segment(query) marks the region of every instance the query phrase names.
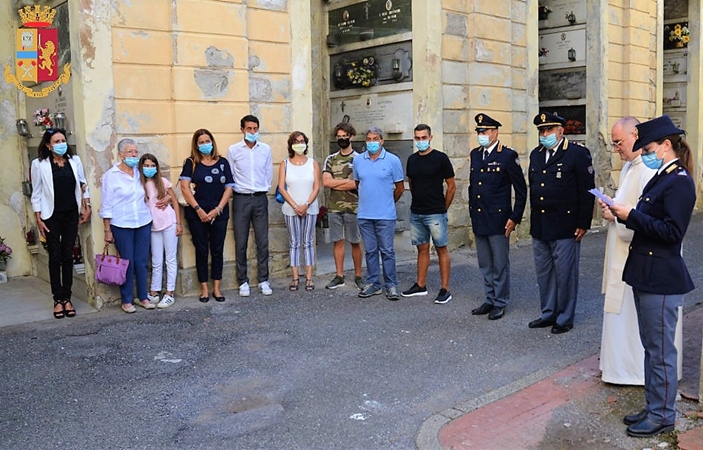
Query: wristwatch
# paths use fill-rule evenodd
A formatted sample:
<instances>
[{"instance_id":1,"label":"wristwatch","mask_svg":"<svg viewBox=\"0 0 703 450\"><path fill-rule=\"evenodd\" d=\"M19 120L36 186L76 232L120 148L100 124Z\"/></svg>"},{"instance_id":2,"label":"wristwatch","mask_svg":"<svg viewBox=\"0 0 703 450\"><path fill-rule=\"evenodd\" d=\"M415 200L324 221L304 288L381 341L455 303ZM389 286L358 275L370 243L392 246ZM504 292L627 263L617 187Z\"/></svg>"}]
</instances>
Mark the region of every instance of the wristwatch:
<instances>
[{"instance_id":1,"label":"wristwatch","mask_svg":"<svg viewBox=\"0 0 703 450\"><path fill-rule=\"evenodd\" d=\"M200 206L199 205L195 205L193 208L194 211L196 211L200 209Z\"/></svg>"}]
</instances>

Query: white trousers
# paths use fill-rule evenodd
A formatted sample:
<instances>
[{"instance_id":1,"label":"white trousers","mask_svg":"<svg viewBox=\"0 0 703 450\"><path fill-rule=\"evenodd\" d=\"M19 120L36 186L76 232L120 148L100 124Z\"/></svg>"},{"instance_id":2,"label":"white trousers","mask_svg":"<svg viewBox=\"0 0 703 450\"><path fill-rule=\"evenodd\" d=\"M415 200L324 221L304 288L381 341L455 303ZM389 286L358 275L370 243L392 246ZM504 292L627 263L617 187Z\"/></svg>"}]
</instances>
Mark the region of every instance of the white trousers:
<instances>
[{"instance_id":1,"label":"white trousers","mask_svg":"<svg viewBox=\"0 0 703 450\"><path fill-rule=\"evenodd\" d=\"M160 292L162 287L163 277L164 255L165 253L165 263L167 270L167 274L166 291L173 292L175 289L177 273L177 253L178 237L176 234L176 224L174 224L161 231L151 231L151 258L152 266L151 291Z\"/></svg>"}]
</instances>

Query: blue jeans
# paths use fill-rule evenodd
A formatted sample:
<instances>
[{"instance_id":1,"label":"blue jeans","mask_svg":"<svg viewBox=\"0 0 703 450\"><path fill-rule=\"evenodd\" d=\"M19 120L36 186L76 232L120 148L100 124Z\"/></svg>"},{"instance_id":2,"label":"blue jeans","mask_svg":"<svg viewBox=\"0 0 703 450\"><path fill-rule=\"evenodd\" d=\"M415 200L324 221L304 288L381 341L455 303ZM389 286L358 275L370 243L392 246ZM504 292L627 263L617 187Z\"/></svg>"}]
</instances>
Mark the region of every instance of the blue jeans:
<instances>
[{"instance_id":1,"label":"blue jeans","mask_svg":"<svg viewBox=\"0 0 703 450\"><path fill-rule=\"evenodd\" d=\"M138 228L122 228L111 225L112 234L114 239L116 248L119 253L121 258L125 258L130 262L127 270L125 283L120 288L121 300L122 304L128 304L133 303L134 291L134 281L136 277L137 292L138 300L143 300L147 299L147 265L150 254L151 223Z\"/></svg>"},{"instance_id":2,"label":"blue jeans","mask_svg":"<svg viewBox=\"0 0 703 450\"><path fill-rule=\"evenodd\" d=\"M417 246L423 244L430 244L430 237L435 247L447 247L447 237L448 219L446 213L438 214L416 214L411 212L410 220L411 228L411 241L412 245Z\"/></svg>"},{"instance_id":3,"label":"blue jeans","mask_svg":"<svg viewBox=\"0 0 703 450\"><path fill-rule=\"evenodd\" d=\"M396 268L394 248L394 237L396 220L358 219L359 228L364 244L367 273L366 282L372 284L377 288L381 288L380 279L379 252L382 260L385 285L387 289L393 287L397 286Z\"/></svg>"}]
</instances>

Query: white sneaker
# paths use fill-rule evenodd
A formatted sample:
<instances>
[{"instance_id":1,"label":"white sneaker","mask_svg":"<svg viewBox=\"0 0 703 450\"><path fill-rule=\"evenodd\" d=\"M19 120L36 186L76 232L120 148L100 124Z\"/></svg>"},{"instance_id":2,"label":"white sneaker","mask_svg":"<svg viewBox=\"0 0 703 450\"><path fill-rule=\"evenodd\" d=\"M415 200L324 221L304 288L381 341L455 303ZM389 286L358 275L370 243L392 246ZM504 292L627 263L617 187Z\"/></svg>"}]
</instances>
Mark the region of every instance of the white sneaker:
<instances>
[{"instance_id":1,"label":"white sneaker","mask_svg":"<svg viewBox=\"0 0 703 450\"><path fill-rule=\"evenodd\" d=\"M242 297L246 297L250 296L250 288L247 281L246 283L241 284L239 288L239 295Z\"/></svg>"},{"instance_id":2,"label":"white sneaker","mask_svg":"<svg viewBox=\"0 0 703 450\"><path fill-rule=\"evenodd\" d=\"M262 294L266 296L272 295L273 292L268 281L264 281L264 282L259 283L259 288Z\"/></svg>"},{"instance_id":3,"label":"white sneaker","mask_svg":"<svg viewBox=\"0 0 703 450\"><path fill-rule=\"evenodd\" d=\"M147 297L150 302L156 304L160 302L159 294L152 295L149 293L147 293Z\"/></svg>"},{"instance_id":4,"label":"white sneaker","mask_svg":"<svg viewBox=\"0 0 703 450\"><path fill-rule=\"evenodd\" d=\"M174 304L175 300L173 296L166 294L165 293L161 301L157 304L157 308L166 308Z\"/></svg>"}]
</instances>

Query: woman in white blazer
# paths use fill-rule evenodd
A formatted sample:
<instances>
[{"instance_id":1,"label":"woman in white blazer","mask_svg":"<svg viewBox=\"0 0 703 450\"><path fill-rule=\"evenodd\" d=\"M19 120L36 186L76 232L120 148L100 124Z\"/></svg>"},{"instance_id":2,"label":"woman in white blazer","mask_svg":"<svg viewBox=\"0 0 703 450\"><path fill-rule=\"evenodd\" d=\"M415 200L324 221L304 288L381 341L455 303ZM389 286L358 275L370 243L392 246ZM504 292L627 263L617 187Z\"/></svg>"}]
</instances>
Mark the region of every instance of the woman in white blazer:
<instances>
[{"instance_id":1,"label":"woman in white blazer","mask_svg":"<svg viewBox=\"0 0 703 450\"><path fill-rule=\"evenodd\" d=\"M38 158L33 161L31 167L31 177L33 189L31 199L32 207L36 217L38 231L46 240L49 257L49 273L54 305L54 318L74 317L76 312L71 302L73 274L73 252L79 225L88 221L91 214L90 196L80 158L67 146L65 130L49 129L44 132L38 148Z\"/></svg>"}]
</instances>

